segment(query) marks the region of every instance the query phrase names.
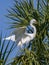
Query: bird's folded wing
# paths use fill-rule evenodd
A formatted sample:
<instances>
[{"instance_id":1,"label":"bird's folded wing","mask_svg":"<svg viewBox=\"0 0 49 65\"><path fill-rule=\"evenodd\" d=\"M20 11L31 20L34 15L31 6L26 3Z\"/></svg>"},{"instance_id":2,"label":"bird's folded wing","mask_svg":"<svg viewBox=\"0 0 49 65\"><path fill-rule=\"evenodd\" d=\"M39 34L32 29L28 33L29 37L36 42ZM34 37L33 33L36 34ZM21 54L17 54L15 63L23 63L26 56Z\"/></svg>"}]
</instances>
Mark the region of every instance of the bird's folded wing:
<instances>
[{"instance_id":1,"label":"bird's folded wing","mask_svg":"<svg viewBox=\"0 0 49 65\"><path fill-rule=\"evenodd\" d=\"M26 27L18 27L20 28L16 28L12 33L13 34L15 34L15 39L19 41L22 39L20 38L27 36L23 33L25 33Z\"/></svg>"}]
</instances>

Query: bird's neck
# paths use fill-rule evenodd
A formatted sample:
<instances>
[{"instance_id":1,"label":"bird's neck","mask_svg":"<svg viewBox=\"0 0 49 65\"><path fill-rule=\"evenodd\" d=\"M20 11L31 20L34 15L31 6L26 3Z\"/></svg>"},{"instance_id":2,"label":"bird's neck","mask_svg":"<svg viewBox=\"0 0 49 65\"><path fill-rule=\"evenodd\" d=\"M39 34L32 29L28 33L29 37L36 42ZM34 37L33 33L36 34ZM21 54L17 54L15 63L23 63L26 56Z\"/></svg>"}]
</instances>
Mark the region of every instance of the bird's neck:
<instances>
[{"instance_id":1,"label":"bird's neck","mask_svg":"<svg viewBox=\"0 0 49 65\"><path fill-rule=\"evenodd\" d=\"M34 27L34 33L33 34L27 33L25 31L25 34L29 36L29 38L30 36L32 40L35 36L36 34L36 27L34 25L30 25L33 29Z\"/></svg>"},{"instance_id":2,"label":"bird's neck","mask_svg":"<svg viewBox=\"0 0 49 65\"><path fill-rule=\"evenodd\" d=\"M34 34L36 34L36 27L33 25L30 26L33 28L34 28Z\"/></svg>"}]
</instances>

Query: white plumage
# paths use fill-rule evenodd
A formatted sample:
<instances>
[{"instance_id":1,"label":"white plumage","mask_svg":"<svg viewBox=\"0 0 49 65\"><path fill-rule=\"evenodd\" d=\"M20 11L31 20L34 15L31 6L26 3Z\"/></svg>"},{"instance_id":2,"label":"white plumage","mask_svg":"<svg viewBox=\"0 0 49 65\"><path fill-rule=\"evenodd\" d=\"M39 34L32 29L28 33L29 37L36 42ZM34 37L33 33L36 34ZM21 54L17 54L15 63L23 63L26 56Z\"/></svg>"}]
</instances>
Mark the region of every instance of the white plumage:
<instances>
[{"instance_id":1,"label":"white plumage","mask_svg":"<svg viewBox=\"0 0 49 65\"><path fill-rule=\"evenodd\" d=\"M15 30L10 34L12 35L6 38L3 39L7 40L11 40L16 42L17 44L17 50L16 48L17 52L17 56L18 54L19 56L21 51L20 50L24 48L28 47L30 41L34 39L36 35L36 27L32 24L36 24L36 20L34 19L33 18L30 22L30 25L33 29L34 27L34 32L32 33L27 33L26 28L27 27L20 27L15 29L17 30ZM14 34L14 35L13 36L13 34Z\"/></svg>"},{"instance_id":2,"label":"white plumage","mask_svg":"<svg viewBox=\"0 0 49 65\"><path fill-rule=\"evenodd\" d=\"M10 40L15 41L15 35L13 35L6 38L3 38L3 40Z\"/></svg>"}]
</instances>

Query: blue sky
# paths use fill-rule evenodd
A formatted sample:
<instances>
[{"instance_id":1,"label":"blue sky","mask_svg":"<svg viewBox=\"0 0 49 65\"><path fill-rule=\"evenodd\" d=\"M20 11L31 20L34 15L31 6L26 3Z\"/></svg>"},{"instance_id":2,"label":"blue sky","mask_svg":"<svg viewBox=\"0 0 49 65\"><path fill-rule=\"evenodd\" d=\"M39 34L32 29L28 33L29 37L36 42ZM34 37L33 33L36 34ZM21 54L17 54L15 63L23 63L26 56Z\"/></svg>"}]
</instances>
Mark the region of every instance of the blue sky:
<instances>
[{"instance_id":1,"label":"blue sky","mask_svg":"<svg viewBox=\"0 0 49 65\"><path fill-rule=\"evenodd\" d=\"M11 5L12 7L13 0L0 0L0 22L3 21L1 22L5 21L3 22L7 21L6 17L3 15L7 14L7 8L8 10Z\"/></svg>"},{"instance_id":2,"label":"blue sky","mask_svg":"<svg viewBox=\"0 0 49 65\"><path fill-rule=\"evenodd\" d=\"M5 36L5 33L6 35L9 36L11 30L8 30L8 33L6 29L8 26L7 22L11 22L12 20L11 20L5 17L5 15L7 15L8 12L7 12L7 9L8 9L13 6L13 3L14 1L13 0L0 0L0 31L2 31L3 34L3 38ZM34 2L34 5L36 4L36 1ZM14 54L11 55L10 57L12 57ZM7 33L7 34L6 33Z\"/></svg>"},{"instance_id":3,"label":"blue sky","mask_svg":"<svg viewBox=\"0 0 49 65\"><path fill-rule=\"evenodd\" d=\"M2 30L2 35L4 38L5 34L7 35L9 35L10 31L6 32L8 31L4 28L7 28L8 26L7 22L8 22L12 21L10 20L4 16L7 15L8 11L7 13L7 9L11 8L9 7L13 5L13 0L0 0L0 33ZM13 53L12 55L9 57L13 57ZM8 34L6 34L6 33L7 33ZM7 41L6 42L7 44ZM11 44L10 45L11 47ZM6 46L6 45L5 44L5 46Z\"/></svg>"},{"instance_id":4,"label":"blue sky","mask_svg":"<svg viewBox=\"0 0 49 65\"><path fill-rule=\"evenodd\" d=\"M4 34L5 33L6 33L7 30L6 29L8 26L7 22L10 22L13 21L4 16L7 15L8 11L7 13L7 9L11 9L9 8L12 7L14 2L13 0L0 0L0 30L2 30ZM36 0L34 0L34 7L36 3ZM9 29L8 34L10 31Z\"/></svg>"},{"instance_id":5,"label":"blue sky","mask_svg":"<svg viewBox=\"0 0 49 65\"><path fill-rule=\"evenodd\" d=\"M10 22L11 20L4 16L7 15L8 11L7 13L7 8L8 10L11 6L12 8L13 2L13 0L0 0L0 32L1 30L3 34L4 32L3 37L7 32L7 30L6 29L8 26L7 22ZM8 31L8 33L11 32L9 31ZM7 34L7 36L8 35L10 34Z\"/></svg>"},{"instance_id":6,"label":"blue sky","mask_svg":"<svg viewBox=\"0 0 49 65\"><path fill-rule=\"evenodd\" d=\"M7 15L8 12L7 12L7 9L8 9L13 6L13 3L14 1L13 0L0 0L0 32L2 30L3 31L3 37L4 37L4 34L9 35L10 32L10 30L8 30L8 33L7 30L5 29L6 28L8 27L8 25L7 22L11 22L12 20L11 20L5 17L5 15ZM36 0L34 1L34 5L36 7ZM11 58L14 54L12 53L12 55L10 57ZM6 33L7 33L7 34Z\"/></svg>"},{"instance_id":7,"label":"blue sky","mask_svg":"<svg viewBox=\"0 0 49 65\"><path fill-rule=\"evenodd\" d=\"M7 24L5 23L11 20L9 20L9 19L4 16L7 14L7 9L9 9L9 7L13 5L13 0L0 0L0 30L5 28Z\"/></svg>"}]
</instances>

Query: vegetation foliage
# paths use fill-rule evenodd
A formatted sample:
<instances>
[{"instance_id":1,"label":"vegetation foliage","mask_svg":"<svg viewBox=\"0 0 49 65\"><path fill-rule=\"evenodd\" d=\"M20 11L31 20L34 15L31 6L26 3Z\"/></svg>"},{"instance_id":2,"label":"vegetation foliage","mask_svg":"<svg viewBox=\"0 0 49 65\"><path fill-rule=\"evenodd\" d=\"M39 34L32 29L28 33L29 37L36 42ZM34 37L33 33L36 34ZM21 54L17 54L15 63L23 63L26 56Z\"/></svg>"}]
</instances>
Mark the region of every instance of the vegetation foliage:
<instances>
[{"instance_id":1,"label":"vegetation foliage","mask_svg":"<svg viewBox=\"0 0 49 65\"><path fill-rule=\"evenodd\" d=\"M15 28L19 27L26 26L30 23L30 20L34 18L35 19L37 20L38 24L37 26L36 24L37 33L35 39L32 41L29 42L32 43L31 46L31 50L28 50L28 48L24 49L25 54L20 56L21 57L18 57L16 56L13 61L14 62L12 62L7 65L49 65L49 0L36 0L37 2L37 6L36 4L37 8L34 8L33 2L34 3L33 1L35 0L19 0L21 1L15 0L14 7L10 8L12 9L7 11L9 12L7 16L7 17L15 21L9 24L13 24L9 27L11 28ZM5 65L5 63L7 59L5 61L4 58L6 51L6 49L5 50L3 56L3 58L1 55L2 58L0 62L3 60L4 60L4 61L3 65ZM48 42L45 43L44 38L45 40L46 35L48 38ZM0 51L0 56L2 53L2 51ZM5 47L8 48L8 44L7 47ZM0 44L1 46L1 42ZM9 53L10 55L10 52Z\"/></svg>"}]
</instances>

